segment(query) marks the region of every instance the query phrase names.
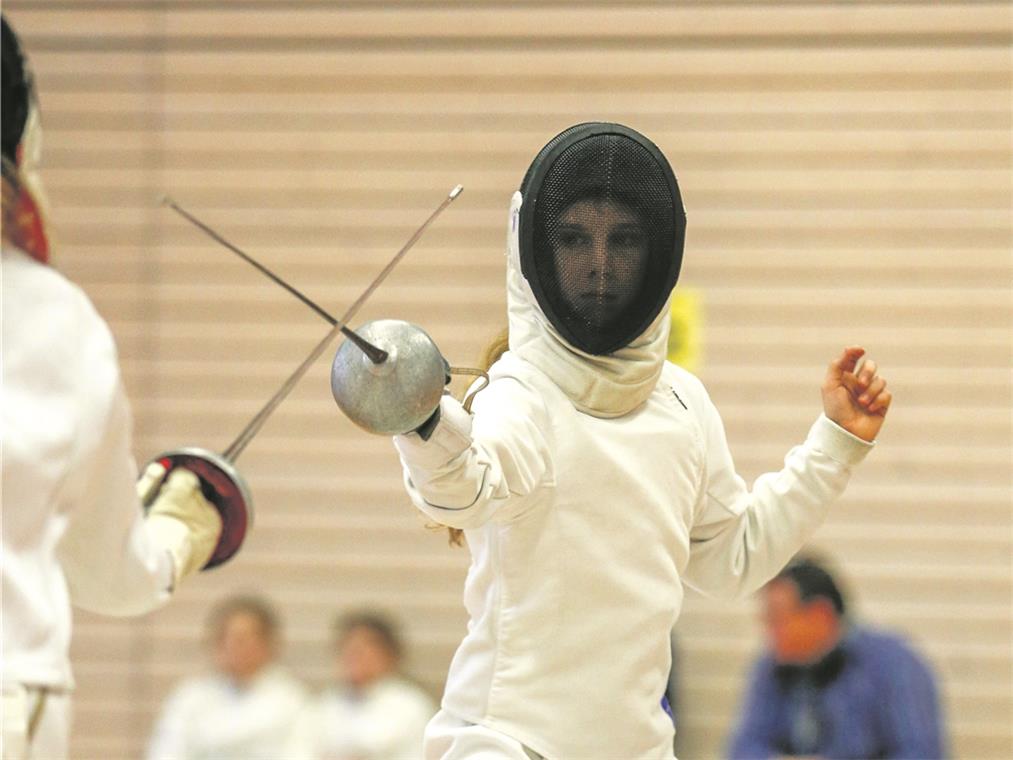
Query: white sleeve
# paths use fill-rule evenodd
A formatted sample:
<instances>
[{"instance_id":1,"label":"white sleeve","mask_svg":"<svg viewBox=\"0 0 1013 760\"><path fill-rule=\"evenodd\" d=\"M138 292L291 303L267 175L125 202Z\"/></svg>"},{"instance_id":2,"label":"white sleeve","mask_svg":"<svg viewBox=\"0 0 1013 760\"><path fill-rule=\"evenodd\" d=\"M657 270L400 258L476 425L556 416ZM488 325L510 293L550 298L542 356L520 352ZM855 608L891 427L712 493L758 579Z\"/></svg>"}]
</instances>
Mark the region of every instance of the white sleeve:
<instances>
[{"instance_id":1,"label":"white sleeve","mask_svg":"<svg viewBox=\"0 0 1013 760\"><path fill-rule=\"evenodd\" d=\"M468 415L459 402L445 395L441 402L441 419L427 442L414 433L393 438L404 468L406 489L414 504L437 523L455 528L476 528L491 520L506 522L519 517L532 503L531 494L551 476L548 415L540 398L513 378L499 378L476 397L474 415Z\"/></svg>"},{"instance_id":2,"label":"white sleeve","mask_svg":"<svg viewBox=\"0 0 1013 760\"><path fill-rule=\"evenodd\" d=\"M87 384L82 377L82 384L90 414L85 419L82 440L66 488L68 526L58 550L73 603L78 607L109 615L134 615L153 609L168 600L172 579L172 563L167 551L152 541L145 529L143 513L136 490L137 468L131 450L131 415L121 380L112 339L103 323L97 326L83 341L82 349L89 361Z\"/></svg>"},{"instance_id":3,"label":"white sleeve","mask_svg":"<svg viewBox=\"0 0 1013 760\"><path fill-rule=\"evenodd\" d=\"M702 420L706 451L706 472L690 535L691 543L690 559L684 577L687 584L707 595L729 598L740 597L755 591L779 572L823 521L831 503L842 493L849 479L851 467L861 461L873 445L850 434L821 414L803 444L792 449L786 456L783 470L759 476L751 491L736 473L720 415L706 396Z\"/></svg>"}]
</instances>

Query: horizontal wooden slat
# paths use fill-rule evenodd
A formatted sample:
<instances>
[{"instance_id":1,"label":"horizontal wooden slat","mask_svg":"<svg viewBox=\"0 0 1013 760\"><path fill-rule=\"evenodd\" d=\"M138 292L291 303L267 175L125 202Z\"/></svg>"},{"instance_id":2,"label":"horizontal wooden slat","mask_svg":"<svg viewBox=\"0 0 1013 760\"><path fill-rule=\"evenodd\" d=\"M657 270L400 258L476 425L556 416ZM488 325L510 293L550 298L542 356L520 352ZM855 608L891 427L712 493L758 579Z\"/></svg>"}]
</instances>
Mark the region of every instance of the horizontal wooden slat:
<instances>
[{"instance_id":1,"label":"horizontal wooden slat","mask_svg":"<svg viewBox=\"0 0 1013 760\"><path fill-rule=\"evenodd\" d=\"M473 51L453 52L411 49L344 52L303 50L284 54L284 67L267 66L275 55L261 50L199 53L181 50L155 68L146 52L89 51L50 51L33 65L42 82L56 86L66 81L58 78L72 76L76 85L115 90L159 76L164 87L183 80L197 87L246 91L288 88L297 84L310 88L329 81L338 89L361 87L367 81L401 88L403 82L458 90L467 82L491 82L517 90L520 86L564 86L569 81L583 81L594 87L620 82L627 87L642 82L664 82L670 88L698 88L708 82L727 90L750 83L753 89L776 89L785 83L813 90L817 85L866 90L872 78L879 87L921 82L925 87L944 89L968 75L984 77L971 88L978 89L994 77L1010 77L1004 48L969 45L957 48L930 46L897 48L877 46L842 46L796 49L791 61L805 64L801 67L785 66L785 51L742 48L719 50L673 46L663 51L645 49L632 56L626 51L596 50L591 66L587 55L564 50L528 50L524 56L510 56L508 69L498 56L476 56ZM106 88L97 79L106 76Z\"/></svg>"},{"instance_id":2,"label":"horizontal wooden slat","mask_svg":"<svg viewBox=\"0 0 1013 760\"><path fill-rule=\"evenodd\" d=\"M911 35L931 33L949 36L971 33L985 34L1010 29L1008 7L1001 2L958 6L927 3L915 5L840 5L744 7L692 7L608 8L590 14L581 9L507 7L438 9L390 8L339 10L309 7L294 13L285 9L265 9L242 14L211 9L191 12L180 10L164 15L162 24L149 10L118 10L115 14L117 27L111 35L106 16L81 14L69 28L55 13L20 11L26 23L31 23L34 35L89 40L102 35L157 40L165 46L167 38L193 44L203 38L247 39L247 44L269 45L264 33L270 32L275 38L298 37L306 39L372 39L457 38L476 44L488 39L519 38L529 41L542 37L554 40L627 37L641 44L653 38L681 38L699 36L714 40L724 37L772 35L781 38L796 35Z\"/></svg>"}]
</instances>

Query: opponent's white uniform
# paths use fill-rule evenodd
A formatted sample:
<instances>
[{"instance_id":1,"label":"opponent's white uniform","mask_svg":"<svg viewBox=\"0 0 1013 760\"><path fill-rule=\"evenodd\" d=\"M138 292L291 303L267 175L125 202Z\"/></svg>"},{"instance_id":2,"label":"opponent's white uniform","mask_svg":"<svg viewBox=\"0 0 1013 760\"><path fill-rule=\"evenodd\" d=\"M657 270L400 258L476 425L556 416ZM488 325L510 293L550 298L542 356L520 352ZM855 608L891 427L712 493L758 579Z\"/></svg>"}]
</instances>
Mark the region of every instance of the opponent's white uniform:
<instances>
[{"instance_id":1,"label":"opponent's white uniform","mask_svg":"<svg viewBox=\"0 0 1013 760\"><path fill-rule=\"evenodd\" d=\"M0 409L3 460L2 467L2 620L4 715L5 756L14 756L21 712L33 710L40 686L51 690L35 746L36 757L55 758L65 755L70 701L57 695L73 687L70 665L71 605L106 614L127 615L148 611L168 599L173 570L168 552L148 538L136 490L137 472L131 449L131 419L120 376L114 343L107 327L83 292L57 272L5 243L2 253L2 393Z\"/></svg>"},{"instance_id":2,"label":"opponent's white uniform","mask_svg":"<svg viewBox=\"0 0 1013 760\"><path fill-rule=\"evenodd\" d=\"M565 348L541 313L519 270L515 239L512 235L507 275L511 349L491 370L491 385L477 396L471 420L456 402L444 397L442 420L427 443L414 434L396 437L410 497L419 509L440 523L465 529L472 560L463 597L472 620L450 668L440 717L435 720L427 744L428 758L477 757L483 746L469 723L505 734L547 758L672 758L673 726L661 705L670 663L669 635L680 611L684 583L712 596L733 597L750 593L776 574L820 524L831 501L843 491L850 470L872 447L821 416L802 445L789 452L783 470L758 478L751 491L736 474L719 416L701 383L686 371L664 361L668 319L667 308L640 339L609 357L589 357ZM488 745L492 756L508 756L495 740Z\"/></svg>"},{"instance_id":3,"label":"opponent's white uniform","mask_svg":"<svg viewBox=\"0 0 1013 760\"><path fill-rule=\"evenodd\" d=\"M431 699L418 687L395 676L381 679L360 691L330 688L323 692L313 704L311 733L315 760L342 760L347 757L362 760L421 760L423 736L426 725L436 711Z\"/></svg>"},{"instance_id":4,"label":"opponent's white uniform","mask_svg":"<svg viewBox=\"0 0 1013 760\"><path fill-rule=\"evenodd\" d=\"M185 682L170 696L156 725L146 756L149 760L303 760L310 757L301 733L308 698L302 684L280 666L271 665L263 668L250 683L239 688L226 677L219 675L195 678Z\"/></svg>"}]
</instances>

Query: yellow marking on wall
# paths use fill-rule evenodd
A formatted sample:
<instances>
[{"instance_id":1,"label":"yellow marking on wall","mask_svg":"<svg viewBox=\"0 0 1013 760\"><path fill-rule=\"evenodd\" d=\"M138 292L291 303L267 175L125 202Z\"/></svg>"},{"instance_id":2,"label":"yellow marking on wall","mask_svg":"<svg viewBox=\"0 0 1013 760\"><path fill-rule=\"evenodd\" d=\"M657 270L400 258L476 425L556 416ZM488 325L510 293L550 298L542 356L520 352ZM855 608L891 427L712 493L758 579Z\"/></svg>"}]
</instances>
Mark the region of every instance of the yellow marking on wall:
<instances>
[{"instance_id":1,"label":"yellow marking on wall","mask_svg":"<svg viewBox=\"0 0 1013 760\"><path fill-rule=\"evenodd\" d=\"M673 296L670 313L671 325L667 354L668 360L692 372L697 372L702 362L702 325L703 311L702 304L703 298L701 292L690 288L677 288Z\"/></svg>"}]
</instances>

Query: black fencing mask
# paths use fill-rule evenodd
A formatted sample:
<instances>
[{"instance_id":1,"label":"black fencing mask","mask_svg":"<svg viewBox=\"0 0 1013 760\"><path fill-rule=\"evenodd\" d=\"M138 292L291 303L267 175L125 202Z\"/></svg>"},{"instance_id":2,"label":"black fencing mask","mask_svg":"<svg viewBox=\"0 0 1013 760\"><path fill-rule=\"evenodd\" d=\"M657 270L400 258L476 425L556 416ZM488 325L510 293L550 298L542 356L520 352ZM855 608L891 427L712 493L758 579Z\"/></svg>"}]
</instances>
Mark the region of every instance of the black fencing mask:
<instances>
[{"instance_id":1,"label":"black fencing mask","mask_svg":"<svg viewBox=\"0 0 1013 760\"><path fill-rule=\"evenodd\" d=\"M631 128L609 123L584 123L567 129L548 143L533 160L520 188L523 200L518 231L521 268L544 314L564 339L579 350L596 355L609 354L629 344L649 327L666 303L680 271L685 235L685 213L676 179L666 158L652 142Z\"/></svg>"},{"instance_id":2,"label":"black fencing mask","mask_svg":"<svg viewBox=\"0 0 1013 760\"><path fill-rule=\"evenodd\" d=\"M34 95L31 72L26 63L18 37L8 23L6 17L2 17L2 24L2 91L2 155L16 166L19 162L18 148L21 144L23 135Z\"/></svg>"}]
</instances>

